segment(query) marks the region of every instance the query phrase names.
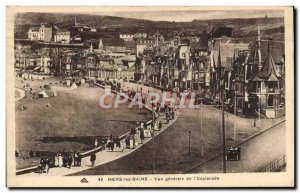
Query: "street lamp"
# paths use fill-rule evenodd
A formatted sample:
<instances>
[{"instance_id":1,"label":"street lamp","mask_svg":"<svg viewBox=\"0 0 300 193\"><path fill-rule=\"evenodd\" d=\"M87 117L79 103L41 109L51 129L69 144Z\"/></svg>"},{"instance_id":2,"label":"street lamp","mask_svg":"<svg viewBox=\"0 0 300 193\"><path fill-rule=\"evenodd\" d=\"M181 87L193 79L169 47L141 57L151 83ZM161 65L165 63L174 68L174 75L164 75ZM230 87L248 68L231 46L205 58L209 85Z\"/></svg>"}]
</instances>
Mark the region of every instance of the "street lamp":
<instances>
[{"instance_id":1,"label":"street lamp","mask_svg":"<svg viewBox=\"0 0 300 193\"><path fill-rule=\"evenodd\" d=\"M189 145L188 149L189 147L188 152L189 157L190 155L190 141L191 135L191 131L188 132L189 136Z\"/></svg>"},{"instance_id":2,"label":"street lamp","mask_svg":"<svg viewBox=\"0 0 300 193\"><path fill-rule=\"evenodd\" d=\"M155 173L155 167L156 163L155 165L156 160L155 155L156 157L155 152L155 139L154 126L152 129L152 134L151 132L152 138L152 143L153 141L152 147L153 145L153 150L152 155L153 153L152 157L153 155L153 161L152 159L153 163L152 162L153 165L153 169L152 167L153 171L152 171L154 175Z\"/></svg>"},{"instance_id":3,"label":"street lamp","mask_svg":"<svg viewBox=\"0 0 300 193\"><path fill-rule=\"evenodd\" d=\"M223 91L219 94L221 94L222 108L222 134L223 150L223 173L226 173L226 139L225 134L226 136L225 129L225 123L224 108L224 91Z\"/></svg>"},{"instance_id":4,"label":"street lamp","mask_svg":"<svg viewBox=\"0 0 300 193\"><path fill-rule=\"evenodd\" d=\"M201 144L201 157L205 156L204 155L204 146L203 131L203 113L202 108L203 108L202 104L202 100L201 98L200 108L201 114L200 121L200 125L201 131L200 129Z\"/></svg>"}]
</instances>

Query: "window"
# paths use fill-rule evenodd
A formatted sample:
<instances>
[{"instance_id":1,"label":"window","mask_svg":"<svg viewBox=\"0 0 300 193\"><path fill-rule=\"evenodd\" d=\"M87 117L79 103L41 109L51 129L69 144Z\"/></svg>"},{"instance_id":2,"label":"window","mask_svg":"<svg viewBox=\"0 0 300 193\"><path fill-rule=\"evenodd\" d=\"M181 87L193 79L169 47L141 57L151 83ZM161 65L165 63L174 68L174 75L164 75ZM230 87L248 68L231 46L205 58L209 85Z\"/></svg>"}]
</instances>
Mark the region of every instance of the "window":
<instances>
[{"instance_id":1,"label":"window","mask_svg":"<svg viewBox=\"0 0 300 193\"><path fill-rule=\"evenodd\" d=\"M273 107L274 101L274 95L269 95L268 98L268 104L267 102L268 106L269 107Z\"/></svg>"},{"instance_id":2,"label":"window","mask_svg":"<svg viewBox=\"0 0 300 193\"><path fill-rule=\"evenodd\" d=\"M269 82L269 89L276 88L277 86L277 82Z\"/></svg>"}]
</instances>

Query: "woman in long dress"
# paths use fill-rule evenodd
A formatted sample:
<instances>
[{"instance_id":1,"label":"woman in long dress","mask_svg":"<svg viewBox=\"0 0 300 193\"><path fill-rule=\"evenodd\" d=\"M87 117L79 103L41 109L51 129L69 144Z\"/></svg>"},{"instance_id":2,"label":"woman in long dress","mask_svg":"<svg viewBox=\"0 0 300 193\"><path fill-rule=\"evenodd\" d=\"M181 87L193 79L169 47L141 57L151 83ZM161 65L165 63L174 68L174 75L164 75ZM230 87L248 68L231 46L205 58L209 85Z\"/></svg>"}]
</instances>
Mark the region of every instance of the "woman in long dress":
<instances>
[{"instance_id":1,"label":"woman in long dress","mask_svg":"<svg viewBox=\"0 0 300 193\"><path fill-rule=\"evenodd\" d=\"M140 145L142 142L140 137L142 130L142 128L138 129L138 130L136 134L137 137L138 135L137 140L137 141Z\"/></svg>"},{"instance_id":2,"label":"woman in long dress","mask_svg":"<svg viewBox=\"0 0 300 193\"><path fill-rule=\"evenodd\" d=\"M63 166L63 161L62 154L59 154L58 159L58 166L61 167Z\"/></svg>"},{"instance_id":3,"label":"woman in long dress","mask_svg":"<svg viewBox=\"0 0 300 193\"><path fill-rule=\"evenodd\" d=\"M55 159L55 167L58 167L59 165L59 154L56 154Z\"/></svg>"},{"instance_id":4,"label":"woman in long dress","mask_svg":"<svg viewBox=\"0 0 300 193\"><path fill-rule=\"evenodd\" d=\"M130 148L133 149L134 147L134 137L132 135L130 138Z\"/></svg>"}]
</instances>

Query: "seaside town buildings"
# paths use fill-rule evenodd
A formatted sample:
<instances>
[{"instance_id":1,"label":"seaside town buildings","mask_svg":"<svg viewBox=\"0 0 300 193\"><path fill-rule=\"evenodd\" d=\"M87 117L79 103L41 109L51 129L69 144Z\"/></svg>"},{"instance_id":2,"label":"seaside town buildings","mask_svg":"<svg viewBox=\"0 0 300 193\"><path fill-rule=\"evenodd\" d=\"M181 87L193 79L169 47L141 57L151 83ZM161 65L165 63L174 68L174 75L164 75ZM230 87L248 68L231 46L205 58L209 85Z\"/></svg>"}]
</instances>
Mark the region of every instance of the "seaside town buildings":
<instances>
[{"instance_id":1,"label":"seaside town buildings","mask_svg":"<svg viewBox=\"0 0 300 193\"><path fill-rule=\"evenodd\" d=\"M36 40L41 41L50 42L52 38L52 27L48 26L44 25L46 24L41 24L41 26L39 27L30 27L28 31L28 39L31 40Z\"/></svg>"},{"instance_id":2,"label":"seaside town buildings","mask_svg":"<svg viewBox=\"0 0 300 193\"><path fill-rule=\"evenodd\" d=\"M49 44L56 43L47 49L47 45L37 43L34 47L20 43L15 46L15 67L21 72L27 71L38 74L59 75L67 77L83 77L87 79L98 79L132 81L151 85L159 88L178 92L187 90L196 92L198 97L213 104L219 104L223 94L227 110L243 116L251 116L260 114L268 118L275 118L284 114L284 79L285 73L284 46L277 42L281 46L276 46L272 39L262 40L259 29L256 42L244 42L233 37L233 29L229 27L213 27L210 32L198 30L190 30L174 31L172 35L167 35L160 31L120 32L113 30L103 32L103 29L98 29L90 25L77 23L76 18L73 26L69 29L55 29L52 35L52 28L45 25L38 27L31 27L28 32L28 40L48 42Z\"/></svg>"},{"instance_id":3,"label":"seaside town buildings","mask_svg":"<svg viewBox=\"0 0 300 193\"><path fill-rule=\"evenodd\" d=\"M69 44L70 42L70 32L67 30L62 29L58 29L55 33L54 38L54 42L56 43Z\"/></svg>"}]
</instances>

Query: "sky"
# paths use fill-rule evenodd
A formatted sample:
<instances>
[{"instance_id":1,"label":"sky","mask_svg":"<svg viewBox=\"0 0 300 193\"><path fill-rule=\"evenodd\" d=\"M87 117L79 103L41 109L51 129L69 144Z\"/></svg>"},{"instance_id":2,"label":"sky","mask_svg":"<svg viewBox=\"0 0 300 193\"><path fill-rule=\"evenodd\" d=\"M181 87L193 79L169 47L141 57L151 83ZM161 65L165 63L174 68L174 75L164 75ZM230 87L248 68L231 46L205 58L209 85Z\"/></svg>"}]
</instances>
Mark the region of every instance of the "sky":
<instances>
[{"instance_id":1,"label":"sky","mask_svg":"<svg viewBox=\"0 0 300 193\"><path fill-rule=\"evenodd\" d=\"M239 10L241 11L233 10L228 11L220 10L213 11L213 10L208 11L204 10L173 10L169 11L165 10L161 11L146 11L148 10L142 11L137 10L135 11L123 11L103 12L99 12L91 13L89 14L105 15L123 17L131 18L142 19L157 21L168 21L183 22L187 22L191 21L195 19L200 20L214 19L231 18L250 18L265 17L266 15L269 17L283 17L283 11L275 10Z\"/></svg>"}]
</instances>

